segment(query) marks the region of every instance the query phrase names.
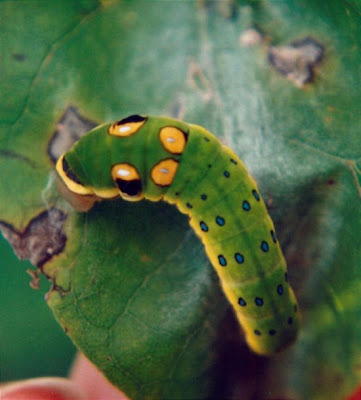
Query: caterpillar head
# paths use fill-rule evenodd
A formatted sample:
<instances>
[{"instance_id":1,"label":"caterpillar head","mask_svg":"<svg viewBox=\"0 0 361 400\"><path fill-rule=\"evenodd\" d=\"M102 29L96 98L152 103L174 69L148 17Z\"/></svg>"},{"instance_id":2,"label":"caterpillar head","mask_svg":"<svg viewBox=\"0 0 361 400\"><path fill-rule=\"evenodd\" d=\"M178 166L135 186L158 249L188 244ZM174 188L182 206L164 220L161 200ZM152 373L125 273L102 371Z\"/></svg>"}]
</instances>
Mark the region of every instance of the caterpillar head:
<instances>
[{"instance_id":1,"label":"caterpillar head","mask_svg":"<svg viewBox=\"0 0 361 400\"><path fill-rule=\"evenodd\" d=\"M125 159L127 155L127 139L139 131L148 118L137 115L133 115L110 124L101 125L89 132L70 149L59 158L56 164L56 170L60 179L59 187L62 193L72 205L79 210L79 204L86 203L85 210L89 209L95 200L115 198L121 196L127 200L134 201L141 200L144 196L140 176L137 168L128 163L121 163L113 164L111 160L118 158L111 153L122 147L113 145L114 140L125 145L123 151Z\"/></svg>"},{"instance_id":2,"label":"caterpillar head","mask_svg":"<svg viewBox=\"0 0 361 400\"><path fill-rule=\"evenodd\" d=\"M83 185L79 180L73 171L71 170L69 165L65 158L66 154L64 153L58 160L56 166L57 176L58 174L57 185L59 190L61 194L71 205L74 209L80 212L87 212L93 206L95 202L101 200L91 189Z\"/></svg>"}]
</instances>

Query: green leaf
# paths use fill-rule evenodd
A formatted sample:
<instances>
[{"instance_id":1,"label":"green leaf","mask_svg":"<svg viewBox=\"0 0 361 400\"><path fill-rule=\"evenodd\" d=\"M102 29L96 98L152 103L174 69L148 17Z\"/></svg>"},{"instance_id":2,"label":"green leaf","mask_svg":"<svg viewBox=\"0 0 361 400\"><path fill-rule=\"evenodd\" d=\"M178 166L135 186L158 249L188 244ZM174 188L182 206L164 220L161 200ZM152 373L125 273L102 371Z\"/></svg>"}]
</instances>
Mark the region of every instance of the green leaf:
<instances>
[{"instance_id":1,"label":"green leaf","mask_svg":"<svg viewBox=\"0 0 361 400\"><path fill-rule=\"evenodd\" d=\"M361 265L360 261L361 235L361 144L359 128L361 15L356 2L331 1L326 4L308 1L258 2L235 2L87 1L68 2L0 2L2 67L0 98L2 113L0 123L0 227L21 258L29 258L52 283L47 300L57 320L82 352L132 399L156 398L263 398L342 399L352 392L360 379L361 333ZM303 324L299 339L292 348L268 360L255 356L248 351L201 244L177 209L164 203L111 201L98 204L88 213L74 213L61 197L55 187L54 160L81 134L95 124L117 119L132 113L171 115L207 127L238 153L255 176L275 222L303 314Z\"/></svg>"}]
</instances>

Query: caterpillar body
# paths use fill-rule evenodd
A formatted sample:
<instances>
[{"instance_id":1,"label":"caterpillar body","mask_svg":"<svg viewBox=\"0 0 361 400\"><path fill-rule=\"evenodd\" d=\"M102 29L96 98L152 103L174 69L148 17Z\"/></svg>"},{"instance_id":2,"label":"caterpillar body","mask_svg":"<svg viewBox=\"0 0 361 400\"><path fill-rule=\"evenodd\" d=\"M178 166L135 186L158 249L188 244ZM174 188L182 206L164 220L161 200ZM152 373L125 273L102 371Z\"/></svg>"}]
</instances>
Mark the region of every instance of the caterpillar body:
<instances>
[{"instance_id":1,"label":"caterpillar body","mask_svg":"<svg viewBox=\"0 0 361 400\"><path fill-rule=\"evenodd\" d=\"M112 199L120 196L125 200L138 201L144 198L153 201L164 200L177 206L181 212L189 216L190 224L203 243L207 254L218 275L225 294L232 306L238 320L244 331L248 345L258 354L270 355L290 345L296 338L299 326L300 316L295 295L288 282L286 263L276 236L274 226L258 190L256 183L235 153L224 145L212 134L202 127L165 117L132 115L119 121L97 127L83 137L67 152L58 159L56 169L68 193L84 199L94 195L96 199Z\"/></svg>"}]
</instances>

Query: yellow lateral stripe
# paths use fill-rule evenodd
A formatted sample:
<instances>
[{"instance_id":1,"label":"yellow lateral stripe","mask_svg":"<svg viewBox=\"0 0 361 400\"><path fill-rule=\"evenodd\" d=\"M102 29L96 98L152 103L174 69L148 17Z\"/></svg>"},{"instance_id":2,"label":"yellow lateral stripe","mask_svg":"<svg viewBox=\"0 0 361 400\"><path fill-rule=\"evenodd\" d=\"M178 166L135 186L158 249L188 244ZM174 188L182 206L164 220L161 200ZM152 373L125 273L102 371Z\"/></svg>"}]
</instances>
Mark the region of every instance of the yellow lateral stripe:
<instances>
[{"instance_id":1,"label":"yellow lateral stripe","mask_svg":"<svg viewBox=\"0 0 361 400\"><path fill-rule=\"evenodd\" d=\"M64 153L58 160L56 164L56 169L59 175L63 181L64 183L71 192L81 195L85 195L94 194L93 188L84 186L70 179L69 178L66 174L63 168L63 163Z\"/></svg>"}]
</instances>

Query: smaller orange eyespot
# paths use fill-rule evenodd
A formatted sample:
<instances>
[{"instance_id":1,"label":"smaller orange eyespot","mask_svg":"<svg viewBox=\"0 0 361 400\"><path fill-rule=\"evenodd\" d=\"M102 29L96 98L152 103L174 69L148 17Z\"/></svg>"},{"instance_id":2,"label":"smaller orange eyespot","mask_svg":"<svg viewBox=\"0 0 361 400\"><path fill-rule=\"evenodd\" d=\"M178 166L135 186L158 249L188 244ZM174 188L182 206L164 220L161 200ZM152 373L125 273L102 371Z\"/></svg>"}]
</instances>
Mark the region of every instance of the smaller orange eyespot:
<instances>
[{"instance_id":1,"label":"smaller orange eyespot","mask_svg":"<svg viewBox=\"0 0 361 400\"><path fill-rule=\"evenodd\" d=\"M164 148L168 151L173 154L182 154L186 145L187 135L181 129L171 126L166 126L161 129L159 134L159 138Z\"/></svg>"},{"instance_id":2,"label":"smaller orange eyespot","mask_svg":"<svg viewBox=\"0 0 361 400\"><path fill-rule=\"evenodd\" d=\"M132 135L136 133L143 126L146 121L146 117L144 117L137 115L133 115L115 122L109 126L108 131L110 135L121 137L127 137Z\"/></svg>"},{"instance_id":3,"label":"smaller orange eyespot","mask_svg":"<svg viewBox=\"0 0 361 400\"><path fill-rule=\"evenodd\" d=\"M130 164L126 163L119 163L112 166L111 171L112 176L113 180L119 179L127 181L129 181L137 179L140 180L140 176L136 168Z\"/></svg>"},{"instance_id":4,"label":"smaller orange eyespot","mask_svg":"<svg viewBox=\"0 0 361 400\"><path fill-rule=\"evenodd\" d=\"M165 159L161 161L154 166L151 171L151 178L156 185L164 187L170 185L173 181L179 164L176 160L169 158L170 159Z\"/></svg>"},{"instance_id":5,"label":"smaller orange eyespot","mask_svg":"<svg viewBox=\"0 0 361 400\"><path fill-rule=\"evenodd\" d=\"M131 201L136 201L141 200L144 196L142 189L142 185L139 173L135 167L130 164L126 163L120 163L112 166L111 171L112 178L118 188L121 195L123 199Z\"/></svg>"}]
</instances>

